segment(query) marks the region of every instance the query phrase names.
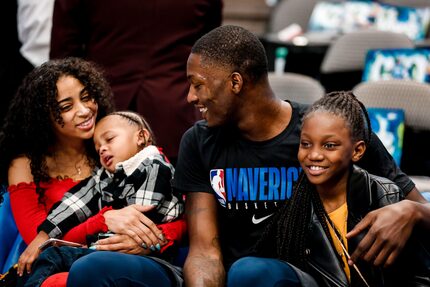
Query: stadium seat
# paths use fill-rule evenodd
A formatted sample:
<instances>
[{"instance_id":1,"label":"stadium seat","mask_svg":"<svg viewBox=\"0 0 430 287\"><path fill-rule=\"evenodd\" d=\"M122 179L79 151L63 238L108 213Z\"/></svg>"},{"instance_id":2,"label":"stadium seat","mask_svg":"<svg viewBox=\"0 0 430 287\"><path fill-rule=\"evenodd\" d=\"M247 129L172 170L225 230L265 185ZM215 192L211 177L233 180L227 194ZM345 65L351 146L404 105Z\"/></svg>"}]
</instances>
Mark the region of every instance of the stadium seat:
<instances>
[{"instance_id":1,"label":"stadium seat","mask_svg":"<svg viewBox=\"0 0 430 287\"><path fill-rule=\"evenodd\" d=\"M308 76L294 73L286 73L279 75L273 73L269 73L269 81L272 88L276 96L284 100L290 100L301 103L310 104L317 100L325 94L325 91L321 84L316 80Z\"/></svg>"},{"instance_id":2,"label":"stadium seat","mask_svg":"<svg viewBox=\"0 0 430 287\"><path fill-rule=\"evenodd\" d=\"M377 107L403 109L405 113L405 131L403 149L402 162L401 166L404 171L409 174L417 186L418 190L425 192L430 191L430 159L428 155L428 144L430 141L430 119L428 112L430 109L430 85L409 80L384 80L386 81L364 82L359 84L353 89L353 93L363 102L366 107Z\"/></svg>"}]
</instances>

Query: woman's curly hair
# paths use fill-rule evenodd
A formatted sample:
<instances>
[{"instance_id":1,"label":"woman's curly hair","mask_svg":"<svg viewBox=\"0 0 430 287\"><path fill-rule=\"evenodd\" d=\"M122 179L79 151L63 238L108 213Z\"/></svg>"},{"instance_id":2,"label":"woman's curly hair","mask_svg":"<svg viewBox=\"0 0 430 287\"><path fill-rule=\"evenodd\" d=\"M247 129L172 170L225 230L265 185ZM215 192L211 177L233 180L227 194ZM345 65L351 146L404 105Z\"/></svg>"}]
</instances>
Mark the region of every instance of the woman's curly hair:
<instances>
[{"instance_id":1,"label":"woman's curly hair","mask_svg":"<svg viewBox=\"0 0 430 287\"><path fill-rule=\"evenodd\" d=\"M111 88L101 72L95 64L78 58L71 58L49 61L36 68L26 76L11 102L0 133L0 179L1 183L7 183L7 171L12 160L20 156L27 156L31 161L30 165L35 184L38 188L40 182L49 180L46 159L50 154L50 149L55 143L55 139L52 118L59 124L63 124L60 109L56 99L58 93L56 83L61 76L72 76L82 83L89 95L93 97L98 106L97 120L113 111L113 97ZM87 156L95 163L98 159L91 138L87 142Z\"/></svg>"}]
</instances>

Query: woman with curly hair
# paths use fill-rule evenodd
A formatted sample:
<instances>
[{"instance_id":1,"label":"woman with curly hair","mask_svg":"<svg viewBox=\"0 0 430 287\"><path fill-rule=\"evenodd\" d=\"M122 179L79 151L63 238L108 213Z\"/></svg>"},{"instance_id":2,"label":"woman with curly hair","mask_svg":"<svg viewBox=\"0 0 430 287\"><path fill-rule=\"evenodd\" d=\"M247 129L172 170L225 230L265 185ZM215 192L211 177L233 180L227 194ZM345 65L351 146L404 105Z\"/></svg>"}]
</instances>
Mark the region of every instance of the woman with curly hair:
<instances>
[{"instance_id":1,"label":"woman with curly hair","mask_svg":"<svg viewBox=\"0 0 430 287\"><path fill-rule=\"evenodd\" d=\"M25 78L11 104L0 134L0 182L11 184L9 176L25 176L19 168L22 163L28 169L40 200L43 201L46 189L40 183L48 181L52 178L78 180L86 177L95 165L98 157L93 146L92 137L96 120L104 116L113 110L112 101L112 93L108 84L101 73L91 63L75 58L50 61L35 69Z\"/></svg>"},{"instance_id":2,"label":"woman with curly hair","mask_svg":"<svg viewBox=\"0 0 430 287\"><path fill-rule=\"evenodd\" d=\"M89 177L99 167L98 156L94 147L93 138L96 122L113 110L111 89L101 73L90 63L77 58L50 61L33 70L24 80L11 104L5 123L0 133L0 181L8 186L13 214L20 233L28 246L19 258L18 265L18 273L21 277L24 272L30 273L32 264L40 253L39 246L50 236L42 231L36 236L42 223L55 203L61 200L65 193L84 179ZM66 233L62 238L66 240L85 244L87 235L110 231L118 234L107 239L98 250L116 251L133 254L148 253L143 244L149 237L151 242L160 242L161 246L167 244L163 235L164 231L174 238L180 238L185 230L172 223L166 223L162 232L154 222L143 214L145 207L140 205L131 205L120 209L103 208L101 211ZM168 278L163 263L148 260L149 267L144 269L151 273L153 269ZM50 284L65 285L65 276L42 283L46 286Z\"/></svg>"},{"instance_id":3,"label":"woman with curly hair","mask_svg":"<svg viewBox=\"0 0 430 287\"><path fill-rule=\"evenodd\" d=\"M11 103L0 134L0 181L8 186L12 210L18 229L24 240L29 245L25 252L37 249L41 242L30 243L36 237L38 225L43 222L53 204L61 199L64 193L80 181L89 176L97 163L98 157L94 149L92 138L96 121L113 110L111 88L101 73L91 63L75 58L50 61L33 70L23 81ZM85 240L86 233L84 228L99 228L105 224L100 217L93 219L104 224L89 224L66 235L65 239L71 236Z\"/></svg>"}]
</instances>

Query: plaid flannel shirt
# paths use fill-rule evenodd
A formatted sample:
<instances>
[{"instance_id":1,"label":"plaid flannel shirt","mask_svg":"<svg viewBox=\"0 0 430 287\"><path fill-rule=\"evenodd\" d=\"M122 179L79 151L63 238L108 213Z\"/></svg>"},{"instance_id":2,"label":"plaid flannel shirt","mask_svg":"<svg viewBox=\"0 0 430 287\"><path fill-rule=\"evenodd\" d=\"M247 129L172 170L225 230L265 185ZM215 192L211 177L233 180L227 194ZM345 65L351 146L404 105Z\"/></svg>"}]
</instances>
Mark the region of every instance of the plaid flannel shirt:
<instances>
[{"instance_id":1,"label":"plaid flannel shirt","mask_svg":"<svg viewBox=\"0 0 430 287\"><path fill-rule=\"evenodd\" d=\"M73 228L99 212L104 206L112 206L115 210L135 203L143 206L154 205L154 209L144 214L156 223L167 222L174 220L183 213L184 207L181 197L172 190L171 182L174 172L174 167L168 162L163 154L154 146L148 146L137 154L124 162L117 164L115 174L110 174L106 169L102 168L95 170L93 175L84 180L65 193L61 201L54 205L45 221L38 227L38 231L44 230L51 238L57 238L63 235Z\"/></svg>"}]
</instances>

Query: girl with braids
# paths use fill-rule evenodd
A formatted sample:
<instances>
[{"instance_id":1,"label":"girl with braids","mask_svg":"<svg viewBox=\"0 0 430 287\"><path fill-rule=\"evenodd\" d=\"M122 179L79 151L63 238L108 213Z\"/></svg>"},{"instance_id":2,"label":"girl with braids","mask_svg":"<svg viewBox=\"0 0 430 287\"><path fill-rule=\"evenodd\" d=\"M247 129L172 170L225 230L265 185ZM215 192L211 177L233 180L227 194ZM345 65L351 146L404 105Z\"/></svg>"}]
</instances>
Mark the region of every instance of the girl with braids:
<instances>
[{"instance_id":1,"label":"girl with braids","mask_svg":"<svg viewBox=\"0 0 430 287\"><path fill-rule=\"evenodd\" d=\"M314 103L304 115L298 154L298 159L303 170L292 197L277 213L268 227L258 245L263 255L271 255L287 261L308 272L314 277L320 286L429 286L430 274L424 262L430 259L422 260L413 256L417 255L424 256L428 255L418 242L409 245L393 266L386 269L374 267L366 262L352 262L348 256L358 243L355 238L348 240L346 234L369 212L383 206L403 200L401 190L393 183L387 179L372 175L354 165L363 155L370 140L371 130L367 113L362 103L357 100L351 92L333 92Z\"/></svg>"},{"instance_id":2,"label":"girl with braids","mask_svg":"<svg viewBox=\"0 0 430 287\"><path fill-rule=\"evenodd\" d=\"M62 200L55 205L48 215L47 219L39 226L40 234L47 234L52 238L57 238L66 233L78 224L99 213L102 208L106 210L122 208L128 205L136 204L147 207L146 216L156 223L170 222L178 218L183 213L183 204L179 197L172 190L170 183L173 177L174 169L160 150L155 145L155 140L150 127L143 117L136 113L127 111L112 112L97 123L94 134L95 147L99 154L102 167L96 171L92 176L77 185L65 194ZM75 260L87 254L92 253L93 249L103 250L105 240L100 240L90 248L52 247L43 252L33 266L33 272L30 276L25 286L39 286L48 276L60 272L68 271ZM164 251L168 246L172 245L174 239L168 229L164 230L161 225L164 234L161 240L168 240L161 250L161 244L147 237L142 244L144 250L139 254L147 254L151 251L158 252ZM113 233L100 234L95 238L117 236ZM184 221L177 221L177 228L183 228ZM125 253L133 253L132 250L124 250Z\"/></svg>"}]
</instances>

